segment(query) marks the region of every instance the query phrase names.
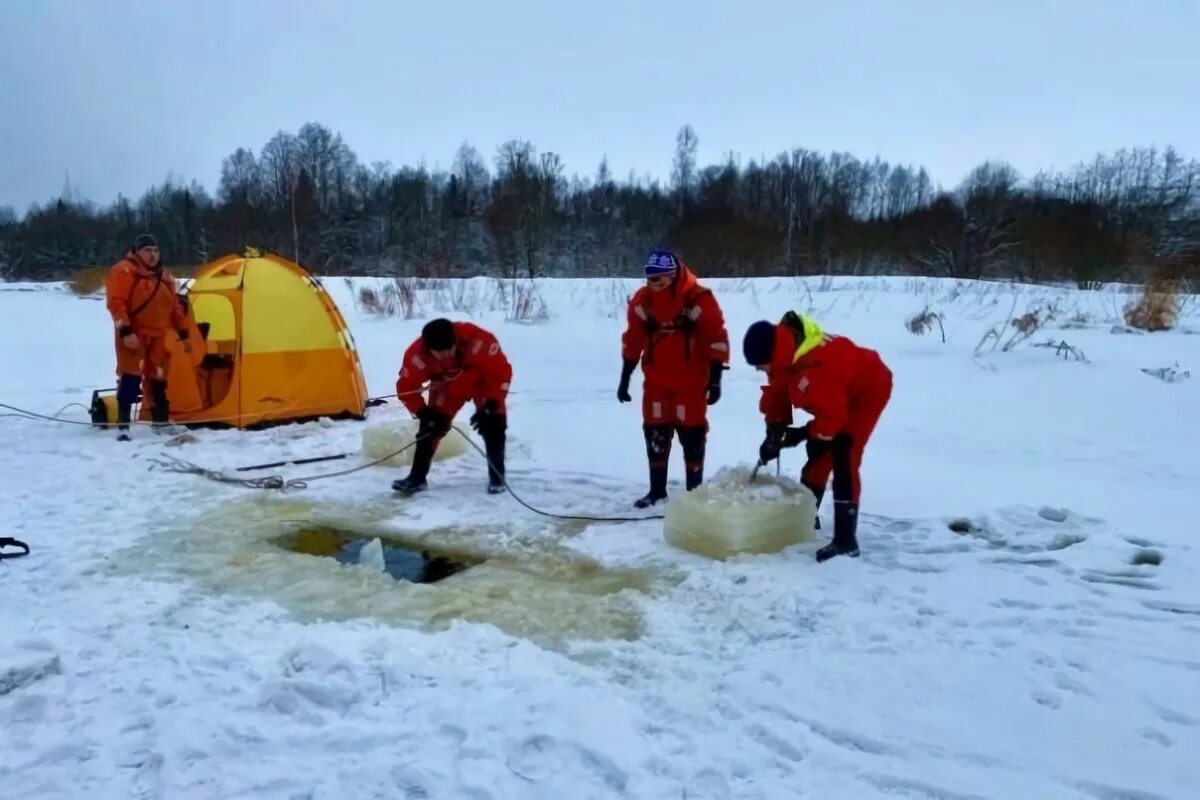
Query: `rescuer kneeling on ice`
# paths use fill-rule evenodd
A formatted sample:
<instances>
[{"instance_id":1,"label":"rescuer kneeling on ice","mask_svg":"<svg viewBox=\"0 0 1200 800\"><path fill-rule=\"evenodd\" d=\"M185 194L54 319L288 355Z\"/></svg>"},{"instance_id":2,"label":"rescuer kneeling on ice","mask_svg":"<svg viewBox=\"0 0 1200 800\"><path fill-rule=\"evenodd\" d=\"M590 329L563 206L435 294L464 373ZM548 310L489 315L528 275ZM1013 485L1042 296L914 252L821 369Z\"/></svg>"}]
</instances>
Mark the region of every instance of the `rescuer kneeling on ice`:
<instances>
[{"instance_id":1,"label":"rescuer kneeling on ice","mask_svg":"<svg viewBox=\"0 0 1200 800\"><path fill-rule=\"evenodd\" d=\"M489 467L488 492L494 494L505 490L504 467L506 432L506 401L512 376L512 368L494 334L472 323L438 318L425 325L420 336L406 350L396 386L399 399L419 420L416 446L410 475L392 483L393 490L409 495L427 488L426 478L439 443L450 430L454 416L469 400L474 402L476 411L469 421L483 439ZM426 380L429 384L427 401L420 395Z\"/></svg>"},{"instance_id":2,"label":"rescuer kneeling on ice","mask_svg":"<svg viewBox=\"0 0 1200 800\"><path fill-rule=\"evenodd\" d=\"M859 556L856 534L860 489L860 470L864 449L892 393L892 373L876 351L858 346L846 337L826 334L814 320L789 311L777 325L763 320L751 325L744 336L744 352L747 363L768 374L768 384L763 387L760 409L766 420L767 432L759 453L760 465L779 457L781 448L795 446L805 440L808 458L800 478L820 504L832 471L834 502L834 531L832 541L816 552L818 562L840 555ZM812 414L812 419L802 427L791 427L793 406Z\"/></svg>"}]
</instances>

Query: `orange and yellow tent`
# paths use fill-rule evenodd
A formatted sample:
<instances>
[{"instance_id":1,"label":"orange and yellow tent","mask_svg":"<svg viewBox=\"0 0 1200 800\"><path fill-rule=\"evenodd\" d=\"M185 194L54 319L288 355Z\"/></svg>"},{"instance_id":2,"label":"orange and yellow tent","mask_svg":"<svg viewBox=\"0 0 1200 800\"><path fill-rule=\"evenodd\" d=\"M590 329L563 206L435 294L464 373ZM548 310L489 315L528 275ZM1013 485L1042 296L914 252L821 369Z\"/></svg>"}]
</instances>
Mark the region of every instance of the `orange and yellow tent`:
<instances>
[{"instance_id":1,"label":"orange and yellow tent","mask_svg":"<svg viewBox=\"0 0 1200 800\"><path fill-rule=\"evenodd\" d=\"M252 252L224 257L199 268L186 290L186 302L197 329L189 334L190 354L174 339L168 377L171 422L244 428L324 417L363 419L368 396L359 358L348 326L330 295L306 270L284 258Z\"/></svg>"}]
</instances>

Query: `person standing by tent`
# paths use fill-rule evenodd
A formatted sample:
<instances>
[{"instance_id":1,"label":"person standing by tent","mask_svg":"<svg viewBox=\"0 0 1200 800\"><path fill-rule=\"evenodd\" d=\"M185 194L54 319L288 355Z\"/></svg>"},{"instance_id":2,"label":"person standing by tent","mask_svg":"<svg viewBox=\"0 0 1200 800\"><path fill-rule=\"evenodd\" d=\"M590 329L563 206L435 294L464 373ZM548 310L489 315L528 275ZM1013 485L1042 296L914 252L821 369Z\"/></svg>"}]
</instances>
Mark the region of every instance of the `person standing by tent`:
<instances>
[{"instance_id":1,"label":"person standing by tent","mask_svg":"<svg viewBox=\"0 0 1200 800\"><path fill-rule=\"evenodd\" d=\"M106 305L114 323L118 383L117 392L119 439L127 441L132 406L137 400L140 388L145 388L151 400L151 418L158 429L166 424L169 416L167 389L170 349L167 333L173 327L187 349L190 326L187 317L177 299L177 286L174 278L162 265L158 242L152 235L142 234L137 237L128 253L109 269L106 284Z\"/></svg>"},{"instance_id":2,"label":"person standing by tent","mask_svg":"<svg viewBox=\"0 0 1200 800\"><path fill-rule=\"evenodd\" d=\"M678 254L668 250L652 250L644 268L647 283L634 294L627 308L627 325L621 340L623 366L617 396L620 403L630 402L629 381L640 359L644 376L642 406L644 436L649 467L649 492L633 504L643 509L667 498L666 486L670 451L674 435L678 434L684 457L686 488L689 492L702 483L708 430L707 407L720 399L722 371L728 366L730 351L722 310L712 291L702 286Z\"/></svg>"},{"instance_id":3,"label":"person standing by tent","mask_svg":"<svg viewBox=\"0 0 1200 800\"><path fill-rule=\"evenodd\" d=\"M440 442L450 430L453 418L468 401L474 401L476 412L470 419L471 425L483 437L488 463L489 493L496 494L505 489L505 450L507 423L506 400L510 387L513 370L496 337L488 331L470 322L454 322L440 317L425 324L420 336L406 350L396 386L398 398L419 421L415 452L409 476L392 483L393 490L406 495L425 490L432 459ZM425 382L429 383L427 401L421 394Z\"/></svg>"},{"instance_id":4,"label":"person standing by tent","mask_svg":"<svg viewBox=\"0 0 1200 800\"><path fill-rule=\"evenodd\" d=\"M743 341L746 362L768 375L768 384L763 387L760 405L768 430L759 452L759 464L765 464L779 456L781 448L795 446L805 440L808 458L801 472L801 482L814 493L819 507L831 474L833 478L834 526L832 541L818 550L815 558L821 562L838 555L858 556L857 521L861 490L860 471L864 450L891 395L894 377L876 350L861 347L846 337L826 334L815 321L789 310L778 324L758 320L748 328ZM791 427L793 406L812 414L812 420L800 427Z\"/></svg>"}]
</instances>

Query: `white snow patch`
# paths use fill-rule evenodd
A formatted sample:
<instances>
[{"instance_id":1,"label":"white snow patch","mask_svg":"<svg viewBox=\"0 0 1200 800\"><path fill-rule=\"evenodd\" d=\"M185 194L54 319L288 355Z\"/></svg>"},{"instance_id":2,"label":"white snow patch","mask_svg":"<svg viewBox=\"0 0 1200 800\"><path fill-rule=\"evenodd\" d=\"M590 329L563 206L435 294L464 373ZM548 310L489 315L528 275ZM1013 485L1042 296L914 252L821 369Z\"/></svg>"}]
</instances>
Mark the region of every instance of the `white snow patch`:
<instances>
[{"instance_id":1,"label":"white snow patch","mask_svg":"<svg viewBox=\"0 0 1200 800\"><path fill-rule=\"evenodd\" d=\"M487 467L473 449L434 464L428 492L402 501L389 490L396 471L374 467L279 494L148 469L149 459L170 451L235 476L239 466L352 452L345 460L279 467L281 476L310 478L365 464L363 430L409 416L392 402L359 423L326 421L252 432L201 430L181 449L139 427L128 444L88 427L0 417L0 533L30 542L32 555L0 563L0 608L7 610L0 659L9 691L0 695L0 784L6 797L521 798L1028 797L1187 798L1200 783L1200 601L1194 499L1200 480L1200 381L1153 381L1141 368L1196 362L1198 340L1187 331L1112 336L1130 292L945 280L824 278L707 281L723 305L735 344L752 321L810 309L828 329L877 348L896 374L896 392L865 453L859 558L813 563L814 542L718 562L664 543L661 520L615 524L546 519L504 495L486 495ZM624 302L640 281L537 281L551 314L538 325L510 325L494 281L478 279L425 292L414 320L371 318L353 306L354 282L326 282L350 323L373 394L392 393L402 351L440 306L495 330L516 368L509 406L509 483L539 510L587 516L638 516L631 503L647 489L637 379L631 405L615 401ZM0 402L49 414L113 384L111 326L102 304L48 286L0 286ZM311 522L476 552L487 565L424 587L272 544L283 527ZM707 473L753 460L764 429L757 407L762 377L736 358L710 416ZM1028 345L972 359L982 333L1016 313L1053 304L1088 364ZM912 336L903 323L924 307L941 314L946 335ZM783 476L795 480L804 452L784 451ZM670 494L684 497L679 450L674 451Z\"/></svg>"}]
</instances>

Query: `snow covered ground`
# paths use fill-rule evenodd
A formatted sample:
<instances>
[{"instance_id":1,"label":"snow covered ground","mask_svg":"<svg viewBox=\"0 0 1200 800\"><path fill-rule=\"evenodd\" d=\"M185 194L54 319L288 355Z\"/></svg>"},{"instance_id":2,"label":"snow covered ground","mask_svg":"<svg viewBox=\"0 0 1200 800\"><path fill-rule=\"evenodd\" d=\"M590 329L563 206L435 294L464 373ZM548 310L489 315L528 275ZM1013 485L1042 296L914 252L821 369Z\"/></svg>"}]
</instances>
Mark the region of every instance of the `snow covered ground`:
<instances>
[{"instance_id":1,"label":"snow covered ground","mask_svg":"<svg viewBox=\"0 0 1200 800\"><path fill-rule=\"evenodd\" d=\"M1200 317L1186 316L1177 332L1149 335L1113 332L1127 293L900 279L714 281L738 354L712 417L708 471L752 464L763 429L756 409L760 379L739 357L747 324L794 307L880 351L896 372L896 392L865 458L861 559L814 563L815 543L719 563L666 546L660 521L589 525L537 516L507 496L487 496L484 463L474 452L435 464L428 494L396 500L388 485L404 471L380 466L285 493L248 489L150 468L164 452L214 469L360 449L363 427L402 415L394 404L373 409L367 422L296 425L255 433L197 431L195 442L175 447L144 429L127 445L89 427L2 417L0 533L29 541L33 555L0 564L0 796L16 798L745 798L1194 798L1200 780L1200 573L1195 506L1200 477L1200 379L1164 382L1141 369L1200 367ZM624 298L634 281L542 281L548 320L509 322L489 280L421 296L421 319L382 319L360 312L345 281L326 282L352 324L373 394L391 393L400 354L438 304L468 306L498 334L516 368L510 420L510 482L537 508L576 514L627 514L646 486L638 404L615 401ZM49 414L112 382L109 324L102 303L50 287L0 285L0 402ZM281 550L271 539L306 519L456 546L493 558L488 575L463 588L403 585L367 567ZM1058 303L1058 318L1011 352L978 343L989 328L1042 303ZM945 334L910 335L903 321L926 306L944 314ZM294 478L361 464L361 459L264 471ZM1051 339L1074 346L1086 362L1035 345ZM782 464L794 476L803 453L790 450ZM676 444L671 489L683 479Z\"/></svg>"}]
</instances>

